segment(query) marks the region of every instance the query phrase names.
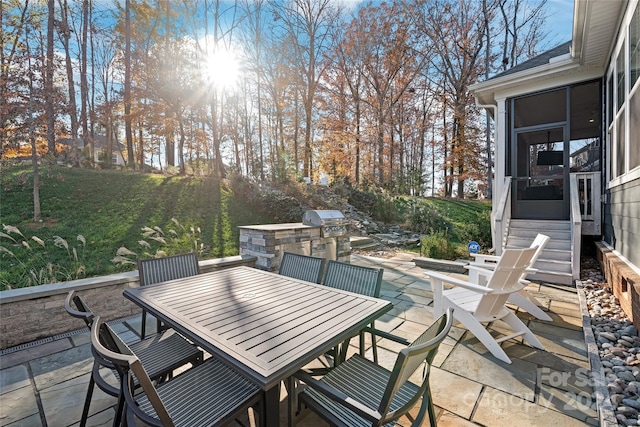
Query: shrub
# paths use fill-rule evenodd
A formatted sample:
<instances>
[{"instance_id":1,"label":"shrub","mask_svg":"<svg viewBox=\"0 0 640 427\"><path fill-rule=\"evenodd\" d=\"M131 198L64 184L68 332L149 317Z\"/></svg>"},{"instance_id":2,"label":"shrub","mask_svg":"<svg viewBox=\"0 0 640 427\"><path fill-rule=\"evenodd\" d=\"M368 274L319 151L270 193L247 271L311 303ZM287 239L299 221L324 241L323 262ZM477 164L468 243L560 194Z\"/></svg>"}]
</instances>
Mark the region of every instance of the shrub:
<instances>
[{"instance_id":1,"label":"shrub","mask_svg":"<svg viewBox=\"0 0 640 427\"><path fill-rule=\"evenodd\" d=\"M437 232L431 233L421 238L421 252L423 256L431 258L453 260L458 256L457 251L457 246L452 243L450 238L446 232L438 231Z\"/></svg>"},{"instance_id":2,"label":"shrub","mask_svg":"<svg viewBox=\"0 0 640 427\"><path fill-rule=\"evenodd\" d=\"M457 232L462 242L477 241L481 247L488 248L492 245L491 229L490 212L480 212L478 215L478 222L473 222L461 223L457 228Z\"/></svg>"},{"instance_id":3,"label":"shrub","mask_svg":"<svg viewBox=\"0 0 640 427\"><path fill-rule=\"evenodd\" d=\"M9 269L17 270L17 275L14 271L12 276L21 278L17 282L11 283L5 278L0 276L0 290L25 287L85 278L86 270L84 261L86 244L86 239L81 235L77 235L76 239L77 243L75 247L69 245L68 241L60 236L53 236L51 244L34 235L28 238L16 227L9 225L3 225L4 232L0 232L0 238L10 242L11 250L6 246L0 246L0 253L2 257L9 257Z\"/></svg>"},{"instance_id":4,"label":"shrub","mask_svg":"<svg viewBox=\"0 0 640 427\"><path fill-rule=\"evenodd\" d=\"M142 227L142 239L138 241L140 248L139 253L131 250L123 246L118 249L115 256L111 261L117 265L137 264L137 260L141 258L156 258L188 252L193 252L201 256L204 251L204 246L201 240L201 231L200 227L192 227L187 228L174 218L170 219L176 227L168 229L166 233L160 227L156 226L152 228L148 227Z\"/></svg>"},{"instance_id":5,"label":"shrub","mask_svg":"<svg viewBox=\"0 0 640 427\"><path fill-rule=\"evenodd\" d=\"M369 191L364 191L356 189L352 189L348 195L348 202L352 205L357 209L366 213L369 215L373 215L375 208L377 204L377 200L376 193Z\"/></svg>"},{"instance_id":6,"label":"shrub","mask_svg":"<svg viewBox=\"0 0 640 427\"><path fill-rule=\"evenodd\" d=\"M431 234L440 232L450 236L453 230L453 224L449 221L447 219L446 213L441 211L437 206L430 203L423 203L416 206L414 211L409 216L409 225L411 229L419 233L426 234Z\"/></svg>"}]
</instances>

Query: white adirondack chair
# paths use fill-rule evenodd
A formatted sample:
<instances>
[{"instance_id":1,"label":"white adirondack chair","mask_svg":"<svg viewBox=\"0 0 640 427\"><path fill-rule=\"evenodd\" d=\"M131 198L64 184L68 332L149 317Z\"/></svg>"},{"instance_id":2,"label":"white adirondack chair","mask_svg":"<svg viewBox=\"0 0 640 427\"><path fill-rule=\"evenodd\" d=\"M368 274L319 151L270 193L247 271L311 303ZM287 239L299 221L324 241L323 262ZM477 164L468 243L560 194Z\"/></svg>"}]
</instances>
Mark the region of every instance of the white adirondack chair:
<instances>
[{"instance_id":1,"label":"white adirondack chair","mask_svg":"<svg viewBox=\"0 0 640 427\"><path fill-rule=\"evenodd\" d=\"M465 267L469 270L470 281L479 284L485 283L500 259L500 256L480 254L471 254L476 260ZM523 309L540 320L548 321L552 321L552 318L540 308L541 303L524 289L511 295L507 301ZM551 237L539 233L530 246L529 248L538 247L531 261L530 266L522 275L520 279L521 283L528 284L529 282L526 278L528 274L536 271L533 266L549 241Z\"/></svg>"},{"instance_id":2,"label":"white adirondack chair","mask_svg":"<svg viewBox=\"0 0 640 427\"><path fill-rule=\"evenodd\" d=\"M522 249L506 249L497 264L494 270L489 276L486 286L459 279L440 273L429 271L424 274L429 277L434 294L434 316L438 318L448 307L453 308L453 315L461 323L497 358L507 363L511 363L510 359L499 344L506 340L521 336L534 347L545 350L543 346L525 324L512 312L505 305L509 296L520 291L524 286L520 281L521 276L529 265L537 247ZM492 336L486 329L483 323L492 322L498 320L503 320L513 329L514 333L497 339ZM445 283L455 286L450 289L445 289Z\"/></svg>"}]
</instances>

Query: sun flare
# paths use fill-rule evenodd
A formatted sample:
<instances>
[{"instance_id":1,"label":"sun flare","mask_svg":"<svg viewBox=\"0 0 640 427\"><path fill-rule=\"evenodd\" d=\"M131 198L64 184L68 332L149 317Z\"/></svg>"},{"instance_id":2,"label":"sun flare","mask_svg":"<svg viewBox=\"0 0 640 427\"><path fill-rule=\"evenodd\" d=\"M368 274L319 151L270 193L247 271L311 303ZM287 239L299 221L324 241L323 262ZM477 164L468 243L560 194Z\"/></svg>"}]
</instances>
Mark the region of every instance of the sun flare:
<instances>
[{"instance_id":1,"label":"sun flare","mask_svg":"<svg viewBox=\"0 0 640 427\"><path fill-rule=\"evenodd\" d=\"M205 72L210 82L219 87L231 87L235 85L239 75L239 64L237 59L232 52L225 50L219 50L208 55L205 65Z\"/></svg>"}]
</instances>

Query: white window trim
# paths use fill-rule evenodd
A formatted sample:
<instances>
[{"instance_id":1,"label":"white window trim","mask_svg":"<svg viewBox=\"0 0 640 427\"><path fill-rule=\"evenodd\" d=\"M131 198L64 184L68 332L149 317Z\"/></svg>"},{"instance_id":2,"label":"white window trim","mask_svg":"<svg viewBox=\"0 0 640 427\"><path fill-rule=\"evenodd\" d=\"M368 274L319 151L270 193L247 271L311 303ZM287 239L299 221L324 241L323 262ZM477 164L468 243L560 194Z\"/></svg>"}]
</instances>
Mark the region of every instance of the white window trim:
<instances>
[{"instance_id":1,"label":"white window trim","mask_svg":"<svg viewBox=\"0 0 640 427\"><path fill-rule=\"evenodd\" d=\"M625 155L625 173L617 177L612 177L613 168L616 163L617 151L614 155L615 148L610 136L615 130L620 111L617 107L617 88L616 61L621 48L623 49L625 60L625 101L622 107L625 121L625 140L626 148L625 153L628 153L631 148L631 142L629 128L629 114L628 101L635 93L640 91L640 80L636 81L635 88L629 88L630 80L630 63L628 43L629 43L629 26L636 7L640 7L639 0L630 1L618 33L618 39L610 56L609 65L604 85L607 87L607 80L611 75L614 80L614 112L611 126L607 126L605 131L606 143L610 159L606 159L610 166L607 166L607 183L606 188L610 189L626 183L640 178L640 165L629 171L629 156ZM607 99L605 96L605 108L607 108L606 103ZM605 120L605 127L608 121Z\"/></svg>"}]
</instances>

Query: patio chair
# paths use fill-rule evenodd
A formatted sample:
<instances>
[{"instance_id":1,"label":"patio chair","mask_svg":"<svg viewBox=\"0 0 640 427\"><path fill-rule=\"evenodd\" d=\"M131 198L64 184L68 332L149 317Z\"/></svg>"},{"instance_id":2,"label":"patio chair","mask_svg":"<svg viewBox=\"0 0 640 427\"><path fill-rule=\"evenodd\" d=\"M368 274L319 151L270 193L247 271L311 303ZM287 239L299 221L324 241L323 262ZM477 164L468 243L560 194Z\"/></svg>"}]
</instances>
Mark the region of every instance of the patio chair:
<instances>
[{"instance_id":1,"label":"patio chair","mask_svg":"<svg viewBox=\"0 0 640 427\"><path fill-rule=\"evenodd\" d=\"M380 293L383 274L383 269L379 269L361 266L337 261L333 260L329 260L324 278L323 285L372 297L379 297ZM365 332L371 333L373 358L375 363L378 363L378 358L376 336L375 322L372 322L369 327L359 332L359 347L360 355L364 357L365 347ZM334 349L334 355L338 361L346 356L348 346L350 339L343 344L342 349Z\"/></svg>"},{"instance_id":2,"label":"patio chair","mask_svg":"<svg viewBox=\"0 0 640 427\"><path fill-rule=\"evenodd\" d=\"M326 259L315 257L297 254L284 251L279 270L279 274L290 277L315 283L320 283Z\"/></svg>"},{"instance_id":3,"label":"patio chair","mask_svg":"<svg viewBox=\"0 0 640 427\"><path fill-rule=\"evenodd\" d=\"M258 386L214 357L209 358L195 367L184 372L165 382L154 384L149 376L147 367L113 331L108 325L96 316L91 332L91 344L102 358L111 362L118 370L122 378L121 385L126 405L125 425L135 426L137 419L150 426L218 426L229 422L262 400L263 392ZM135 382L140 384L141 391L135 389Z\"/></svg>"},{"instance_id":4,"label":"patio chair","mask_svg":"<svg viewBox=\"0 0 640 427\"><path fill-rule=\"evenodd\" d=\"M472 282L480 284L481 280L486 280L491 273L485 270L492 271L500 260L500 256L480 254L470 254L475 257L475 261L468 265L470 279ZM552 318L540 308L540 302L526 291L526 288L511 295L507 301L523 309L540 320L548 321L552 321ZM534 271L532 268L550 239L550 237L539 233L533 241L529 248L538 247L531 261L530 266L522 275L520 279L521 283L527 284L530 282L526 280L527 275Z\"/></svg>"},{"instance_id":5,"label":"patio chair","mask_svg":"<svg viewBox=\"0 0 640 427\"><path fill-rule=\"evenodd\" d=\"M332 370L319 380L301 370L294 375L297 380L304 382L308 386L296 396L300 404L304 404L331 425L347 427L394 425L394 422L403 416L409 416L409 412L421 398L421 407L410 425L421 426L426 413L428 413L430 425L436 427L436 420L429 383L430 368L439 346L448 334L453 322L452 310L448 309L446 313L440 317L410 345L398 353L392 372L356 354ZM407 380L424 363L421 382L417 385Z\"/></svg>"},{"instance_id":6,"label":"patio chair","mask_svg":"<svg viewBox=\"0 0 640 427\"><path fill-rule=\"evenodd\" d=\"M543 346L540 342L523 322L505 306L508 297L514 293L518 292L525 286L518 281L530 263L537 247L522 249L506 249L501 257L494 270L490 275L486 286L459 279L443 274L430 271L424 273L430 278L434 296L434 315L438 316L447 308L453 308L455 318L463 324L495 357L507 363L511 363L510 359L498 343L521 336L534 347L544 350ZM515 333L496 339L485 329L483 323L492 322L498 320L503 320L513 329ZM444 283L455 286L451 289L444 289Z\"/></svg>"},{"instance_id":7,"label":"patio chair","mask_svg":"<svg viewBox=\"0 0 640 427\"><path fill-rule=\"evenodd\" d=\"M140 286L145 286L167 281L191 276L199 274L199 265L197 257L195 253L183 254L159 258L143 259L138 261L138 266ZM142 315L141 338L146 337L146 326L147 312L143 308ZM157 331L160 332L163 328L161 320L157 319Z\"/></svg>"},{"instance_id":8,"label":"patio chair","mask_svg":"<svg viewBox=\"0 0 640 427\"><path fill-rule=\"evenodd\" d=\"M203 352L174 331L168 331L163 333L152 336L140 341L129 343L131 349L143 362L150 377L154 380L160 380L171 376L174 370L189 363L196 365L203 361ZM119 425L122 414L122 409L124 401L119 388L113 385L106 379L112 371L118 379L118 373L111 362L103 358L92 347L92 353L94 357L94 361L80 423L81 427L85 425L88 417L94 386L97 385L102 391L118 399L118 405L113 425ZM94 322L95 315L82 298L73 291L69 291L65 301L65 309L72 316L83 320L91 331Z\"/></svg>"}]
</instances>

